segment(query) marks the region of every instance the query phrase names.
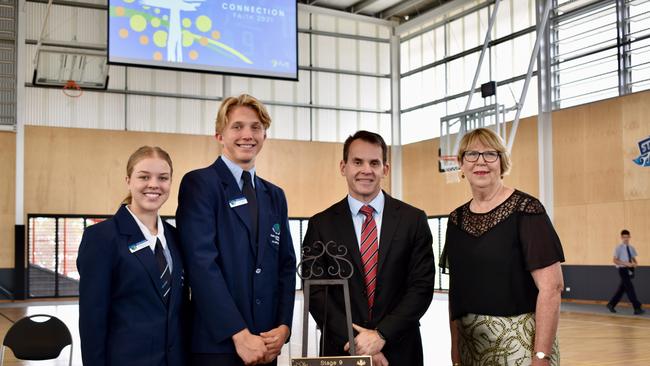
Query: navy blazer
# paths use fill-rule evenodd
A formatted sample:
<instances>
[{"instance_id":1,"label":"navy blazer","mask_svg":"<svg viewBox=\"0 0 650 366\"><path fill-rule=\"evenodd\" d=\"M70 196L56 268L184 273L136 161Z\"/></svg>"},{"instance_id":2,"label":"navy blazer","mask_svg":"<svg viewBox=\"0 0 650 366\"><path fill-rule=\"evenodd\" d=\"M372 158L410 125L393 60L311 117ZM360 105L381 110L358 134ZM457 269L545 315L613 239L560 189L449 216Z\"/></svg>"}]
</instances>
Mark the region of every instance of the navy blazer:
<instances>
[{"instance_id":1,"label":"navy blazer","mask_svg":"<svg viewBox=\"0 0 650 366\"><path fill-rule=\"evenodd\" d=\"M163 222L166 241L172 258L172 284L168 307L163 301L159 269L153 252L148 246L132 253L128 246L146 240L138 225L125 206L121 206L112 218L87 228L84 232L77 259L77 266L80 274L79 295L79 326L83 364L95 366L111 365L164 366L184 365L186 355L181 320L185 299L183 288L183 266L177 246L177 234L175 228Z\"/></svg>"},{"instance_id":2,"label":"navy blazer","mask_svg":"<svg viewBox=\"0 0 650 366\"><path fill-rule=\"evenodd\" d=\"M182 243L181 250L186 261L187 271L192 297L192 353L236 353L231 336L247 327L254 334L270 330L283 324L291 327L295 292L295 254L289 229L286 198L283 191L278 187L256 176L255 183L259 214L258 221L259 242L252 238L250 213L242 192L230 171L222 159L218 158L211 166L186 173L180 185L176 221Z\"/></svg>"}]
</instances>

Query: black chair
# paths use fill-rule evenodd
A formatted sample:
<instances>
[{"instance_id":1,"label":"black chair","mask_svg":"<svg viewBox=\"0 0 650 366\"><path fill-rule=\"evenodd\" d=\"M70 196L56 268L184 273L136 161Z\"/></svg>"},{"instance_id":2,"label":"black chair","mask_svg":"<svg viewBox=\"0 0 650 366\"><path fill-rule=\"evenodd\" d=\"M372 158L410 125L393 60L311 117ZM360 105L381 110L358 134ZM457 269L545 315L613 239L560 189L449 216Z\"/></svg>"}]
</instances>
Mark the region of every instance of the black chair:
<instances>
[{"instance_id":1,"label":"black chair","mask_svg":"<svg viewBox=\"0 0 650 366\"><path fill-rule=\"evenodd\" d=\"M0 365L4 365L4 358L5 348L10 348L13 352L16 358L22 360L45 360L56 359L66 346L70 345L70 350L69 365L72 364L73 347L71 335L66 325L59 319L53 316L47 315L32 315L23 318L12 325L5 336L0 354ZM32 318L44 317L48 319L43 322L36 322Z\"/></svg>"}]
</instances>

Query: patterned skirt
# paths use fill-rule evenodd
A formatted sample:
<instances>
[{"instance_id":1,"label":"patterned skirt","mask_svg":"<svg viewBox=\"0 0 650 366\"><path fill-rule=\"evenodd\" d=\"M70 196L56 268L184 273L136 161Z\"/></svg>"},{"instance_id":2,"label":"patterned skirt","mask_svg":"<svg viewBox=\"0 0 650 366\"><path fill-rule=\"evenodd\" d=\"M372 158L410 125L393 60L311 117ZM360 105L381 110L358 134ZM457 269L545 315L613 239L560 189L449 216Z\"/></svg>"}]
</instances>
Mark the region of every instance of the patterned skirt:
<instances>
[{"instance_id":1,"label":"patterned skirt","mask_svg":"<svg viewBox=\"0 0 650 366\"><path fill-rule=\"evenodd\" d=\"M457 320L459 334L459 349L462 366L529 366L532 362L535 332L535 313L529 313L508 317L503 317L469 314ZM556 337L553 346L550 365L559 366L560 362L559 346Z\"/></svg>"}]
</instances>

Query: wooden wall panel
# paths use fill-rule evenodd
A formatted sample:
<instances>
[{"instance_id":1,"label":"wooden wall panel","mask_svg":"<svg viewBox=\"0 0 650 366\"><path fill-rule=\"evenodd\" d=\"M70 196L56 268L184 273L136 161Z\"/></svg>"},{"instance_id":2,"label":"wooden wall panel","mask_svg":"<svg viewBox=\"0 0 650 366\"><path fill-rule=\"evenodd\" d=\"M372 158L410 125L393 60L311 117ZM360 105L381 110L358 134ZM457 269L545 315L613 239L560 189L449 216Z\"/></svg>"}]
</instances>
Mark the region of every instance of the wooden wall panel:
<instances>
[{"instance_id":1,"label":"wooden wall panel","mask_svg":"<svg viewBox=\"0 0 650 366\"><path fill-rule=\"evenodd\" d=\"M265 178L281 187L287 196L290 217L309 217L323 210L342 199L347 193L347 186L345 178L340 174L339 163L342 157L343 144L300 141L276 140L267 140L257 162L257 170L260 176ZM391 178L387 177L386 182Z\"/></svg>"},{"instance_id":2,"label":"wooden wall panel","mask_svg":"<svg viewBox=\"0 0 650 366\"><path fill-rule=\"evenodd\" d=\"M25 213L80 214L110 214L116 211L121 201L128 194L125 181L126 171L126 163L130 154L142 145L157 145L168 151L174 164L174 173L171 197L160 212L169 216L175 212L177 189L182 175L191 169L210 164L218 153L216 141L211 137L152 133L28 126L26 130L25 145Z\"/></svg>"},{"instance_id":3,"label":"wooden wall panel","mask_svg":"<svg viewBox=\"0 0 650 366\"><path fill-rule=\"evenodd\" d=\"M650 227L649 223L650 209L650 199L646 199L644 200L635 200L625 201L625 216L624 225L617 232L617 234L624 228L629 230L632 238L631 242L638 251L640 264L646 266L650 265Z\"/></svg>"},{"instance_id":4,"label":"wooden wall panel","mask_svg":"<svg viewBox=\"0 0 650 366\"><path fill-rule=\"evenodd\" d=\"M124 178L126 162L131 153L144 144L161 146L169 152L174 163L174 175L171 197L161 210L162 214L173 215L177 204L178 186L183 175L190 170L210 165L219 154L218 144L213 137L151 133L61 128L29 126L26 133L25 213L91 214L109 214L114 212L127 192ZM308 217L343 198L347 192L345 180L340 174L338 168L342 153L342 144L280 140L267 140L258 160L257 173L283 188L287 194L290 215L296 217ZM384 185L390 191L388 177Z\"/></svg>"},{"instance_id":5,"label":"wooden wall panel","mask_svg":"<svg viewBox=\"0 0 650 366\"><path fill-rule=\"evenodd\" d=\"M429 215L446 215L471 197L471 193L467 184L463 179L457 183L446 183L444 174L438 172L438 154L439 138L406 145L402 149L402 171L403 197L404 201L423 210Z\"/></svg>"},{"instance_id":6,"label":"wooden wall panel","mask_svg":"<svg viewBox=\"0 0 650 366\"><path fill-rule=\"evenodd\" d=\"M439 139L434 139L410 144L403 146L403 195L405 201L426 211L428 215L446 215L457 207L471 199L471 191L466 181L462 179L459 183L446 183L444 174L438 172L438 153ZM505 184L527 192L533 195L537 195L539 191L538 184L538 178L536 118L521 119L513 148L512 156L513 166L510 174L503 179Z\"/></svg>"},{"instance_id":7,"label":"wooden wall panel","mask_svg":"<svg viewBox=\"0 0 650 366\"><path fill-rule=\"evenodd\" d=\"M556 206L554 212L554 226L562 243L566 261L566 264L581 264L586 263L584 260L585 253L589 252L589 248L590 244L587 240L589 228L587 217L587 207L584 205L572 205L570 206Z\"/></svg>"},{"instance_id":8,"label":"wooden wall panel","mask_svg":"<svg viewBox=\"0 0 650 366\"><path fill-rule=\"evenodd\" d=\"M620 230L626 226L626 203L622 202L596 204L560 206L555 208L555 216L554 225L562 242L566 260L566 264L579 265L584 264L597 265L607 265L612 263L612 253L615 246L620 240Z\"/></svg>"},{"instance_id":9,"label":"wooden wall panel","mask_svg":"<svg viewBox=\"0 0 650 366\"><path fill-rule=\"evenodd\" d=\"M587 203L618 202L623 200L623 182L622 109L621 99L610 99L584 106L588 118L583 129L585 136L584 153L585 161L584 180ZM566 160L572 158L565 155Z\"/></svg>"},{"instance_id":10,"label":"wooden wall panel","mask_svg":"<svg viewBox=\"0 0 650 366\"><path fill-rule=\"evenodd\" d=\"M15 244L14 239L15 211L15 150L16 142L15 133L11 132L0 132L0 231L0 264L0 268L12 268L14 265L14 248Z\"/></svg>"},{"instance_id":11,"label":"wooden wall panel","mask_svg":"<svg viewBox=\"0 0 650 366\"><path fill-rule=\"evenodd\" d=\"M638 141L650 135L650 92L643 92L554 112L553 117L555 196L555 223L568 253L567 264L610 265L613 247L619 240L620 229L627 228L638 234L633 236L641 254L650 252L650 231L647 224L650 214L650 168L637 166L632 160L639 155ZM589 241L585 247L579 240ZM583 214L575 217L567 213Z\"/></svg>"},{"instance_id":12,"label":"wooden wall panel","mask_svg":"<svg viewBox=\"0 0 650 366\"><path fill-rule=\"evenodd\" d=\"M511 173L504 177L504 184L526 192L536 197L539 197L539 169L538 152L537 129L537 117L528 117L521 120L515 138L511 155L512 165ZM508 125L508 132L511 128L510 122Z\"/></svg>"},{"instance_id":13,"label":"wooden wall panel","mask_svg":"<svg viewBox=\"0 0 650 366\"><path fill-rule=\"evenodd\" d=\"M646 138L650 137L650 92L643 92L621 98L623 122L622 132L623 153L622 160L624 171L624 198L627 200L646 199L650 199L650 168L637 165L632 160L638 157L640 153L638 145L638 142Z\"/></svg>"},{"instance_id":14,"label":"wooden wall panel","mask_svg":"<svg viewBox=\"0 0 650 366\"><path fill-rule=\"evenodd\" d=\"M625 203L621 201L619 202L592 204L586 205L587 218L586 222L572 221L571 225L585 225L587 229L587 235L584 239L587 247L584 252L578 253L572 264L612 264L612 255L614 248L620 241L620 231L625 225Z\"/></svg>"},{"instance_id":15,"label":"wooden wall panel","mask_svg":"<svg viewBox=\"0 0 650 366\"><path fill-rule=\"evenodd\" d=\"M576 107L553 112L552 116L553 122L553 145L554 205L559 206L586 203L584 169L585 151L584 147L585 143L586 111L582 108Z\"/></svg>"}]
</instances>

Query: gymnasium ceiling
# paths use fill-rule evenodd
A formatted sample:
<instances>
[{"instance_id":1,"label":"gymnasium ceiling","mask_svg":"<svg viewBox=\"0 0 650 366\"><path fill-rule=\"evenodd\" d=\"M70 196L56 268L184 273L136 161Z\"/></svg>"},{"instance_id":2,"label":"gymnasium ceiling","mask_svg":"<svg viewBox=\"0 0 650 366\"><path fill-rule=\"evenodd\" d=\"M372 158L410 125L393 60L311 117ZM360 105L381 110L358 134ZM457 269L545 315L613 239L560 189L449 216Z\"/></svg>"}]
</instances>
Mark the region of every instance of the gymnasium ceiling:
<instances>
[{"instance_id":1,"label":"gymnasium ceiling","mask_svg":"<svg viewBox=\"0 0 650 366\"><path fill-rule=\"evenodd\" d=\"M443 4L453 1L454 0L357 0L299 0L299 3L320 7L345 11L352 13L365 15L382 19L393 20L403 23Z\"/></svg>"}]
</instances>

